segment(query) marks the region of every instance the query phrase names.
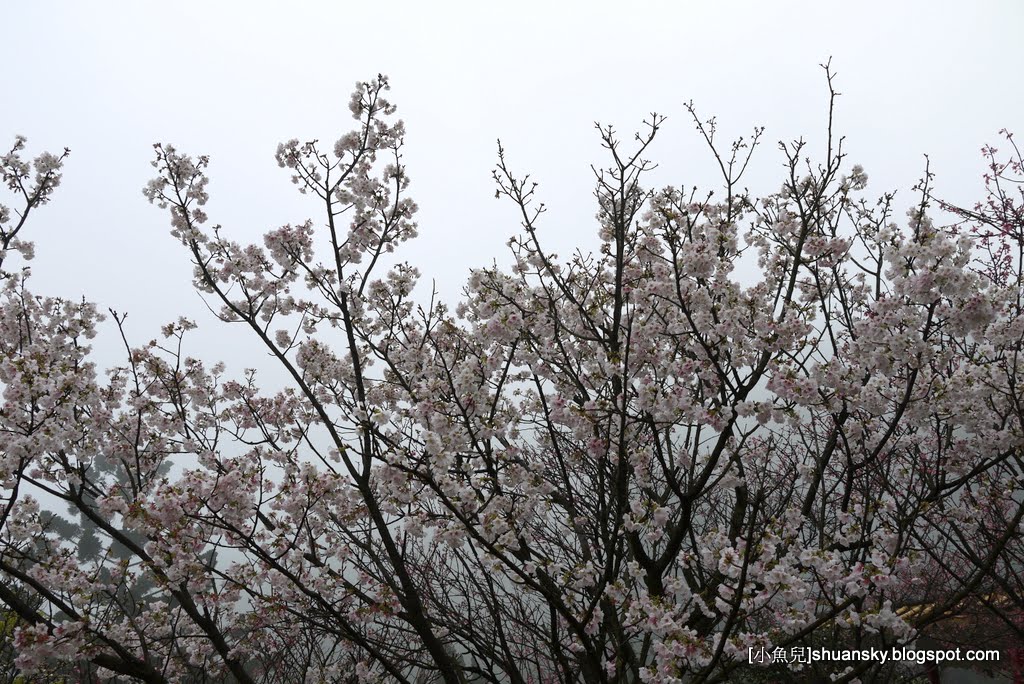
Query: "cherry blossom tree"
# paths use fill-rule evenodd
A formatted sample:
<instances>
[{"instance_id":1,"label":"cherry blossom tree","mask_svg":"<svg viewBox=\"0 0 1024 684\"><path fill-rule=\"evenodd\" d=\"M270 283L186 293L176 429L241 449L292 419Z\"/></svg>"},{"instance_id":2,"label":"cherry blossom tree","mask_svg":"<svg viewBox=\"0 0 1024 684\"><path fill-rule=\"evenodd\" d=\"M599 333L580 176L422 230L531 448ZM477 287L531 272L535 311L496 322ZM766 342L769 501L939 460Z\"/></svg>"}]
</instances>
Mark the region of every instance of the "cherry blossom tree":
<instances>
[{"instance_id":1,"label":"cherry blossom tree","mask_svg":"<svg viewBox=\"0 0 1024 684\"><path fill-rule=\"evenodd\" d=\"M125 343L125 364L102 373L90 360L90 341L104 318L94 305L33 295L26 270L4 272L0 317L0 597L12 621L16 668L31 676L124 681L673 682L832 677L839 681L892 681L891 663L750 665L751 653L804 646L887 647L938 634L979 605L1008 635L1020 636L1022 482L1022 221L1019 198L1002 191L1021 180L1020 159L992 170L990 203L953 212L954 225L937 226L929 171L906 218L898 218L894 194L869 198L863 168L848 165L842 139L832 134L833 75L826 69L831 100L822 161L810 162L803 141L779 144L786 171L778 192L756 199L739 184L764 131L721 147L714 123L688 111L722 174L716 190L647 187L648 152L665 119L653 114L630 142L599 126L609 165L596 171L598 252L562 259L544 249L544 211L535 182L516 173L502 148L494 175L498 194L518 210L522 231L509 242L512 266L474 269L457 308L414 298L419 271L391 255L418 233L402 150L405 133L382 77L358 84L348 107L358 126L329 147L293 139L278 146L276 158L320 216L270 230L260 245L239 244L206 216L209 159L158 144L146 196L170 215L171 234L194 265L194 285L223 323L245 327L284 373L285 386L264 391L255 370L232 376L223 364L188 356L189 319L167 324L160 340L132 347L122 314L109 312ZM65 157L45 154L28 163L21 138L0 163L20 210L0 210L0 267L33 254L22 233L28 215L56 190Z\"/></svg>"}]
</instances>

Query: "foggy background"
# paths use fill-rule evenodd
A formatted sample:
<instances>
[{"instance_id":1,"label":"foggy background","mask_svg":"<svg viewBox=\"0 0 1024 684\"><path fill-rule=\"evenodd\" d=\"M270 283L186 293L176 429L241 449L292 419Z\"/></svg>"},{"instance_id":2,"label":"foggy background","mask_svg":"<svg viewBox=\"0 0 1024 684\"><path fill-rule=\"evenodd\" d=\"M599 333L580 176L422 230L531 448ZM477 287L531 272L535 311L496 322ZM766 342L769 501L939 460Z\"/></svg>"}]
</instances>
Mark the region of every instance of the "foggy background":
<instances>
[{"instance_id":1,"label":"foggy background","mask_svg":"<svg viewBox=\"0 0 1024 684\"><path fill-rule=\"evenodd\" d=\"M496 140L501 137L511 168L539 182L538 197L549 208L540 225L544 244L561 255L597 244L590 164L605 165L594 121L615 125L627 142L652 110L669 116L649 156L661 165L648 182L717 188L719 173L682 104L692 99L702 118L717 116L722 145L762 124L766 131L743 184L759 195L776 190L784 176L776 141L805 137L812 155L823 150L829 96L820 64L831 56L839 96L834 130L846 137L847 163L864 165L872 197L897 188L897 219L914 200L910 191L930 155L939 195L970 205L983 196L981 145L998 144L1001 127L1024 134L1021 37L1024 4L1017 2L548 2L491 3L207 2L5 2L0 7L4 68L0 93L0 147L7 151L16 133L29 137L27 156L71 147L62 185L51 203L33 215L22 238L37 243L30 288L37 293L87 299L129 314L126 331L134 345L157 336L160 325L186 314L201 325L189 352L212 361L224 357L231 371L264 363L265 351L236 345L248 331L215 322L192 289L188 254L168 233L168 213L147 204L140 189L154 175L152 143L170 143L191 154L211 155L208 214L235 241L261 243L262 233L281 224L323 219L315 202L300 195L272 156L279 141L319 139L326 147L355 125L346 106L355 81L386 73L407 132L405 155L421 235L396 253L422 270L424 300L433 280L443 300L455 304L470 267L506 261L505 241L519 229L514 205L493 199ZM111 321L95 344L100 365L119 362L123 355Z\"/></svg>"}]
</instances>

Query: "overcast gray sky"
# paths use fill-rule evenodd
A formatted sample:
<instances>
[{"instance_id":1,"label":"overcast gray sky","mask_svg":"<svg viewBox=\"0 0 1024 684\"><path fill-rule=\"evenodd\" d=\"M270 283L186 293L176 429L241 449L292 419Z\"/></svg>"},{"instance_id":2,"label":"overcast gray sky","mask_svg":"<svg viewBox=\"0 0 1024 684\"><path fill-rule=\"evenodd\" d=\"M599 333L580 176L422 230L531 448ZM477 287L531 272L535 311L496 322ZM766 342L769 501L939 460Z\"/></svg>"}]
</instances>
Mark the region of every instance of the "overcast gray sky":
<instances>
[{"instance_id":1,"label":"overcast gray sky","mask_svg":"<svg viewBox=\"0 0 1024 684\"><path fill-rule=\"evenodd\" d=\"M208 321L189 285L188 257L168 235L166 214L146 204L140 189L151 176L152 142L170 142L191 153L211 155L210 216L238 240L255 242L266 229L318 215L272 160L276 144L291 137L332 141L353 124L346 106L353 83L381 72L391 76L392 98L408 128L406 159L420 213L420 238L401 253L454 300L469 268L505 256L504 242L518 228L512 206L495 200L491 176L499 136L514 168L532 173L550 210L543 224L549 244L560 253L594 242L591 163L604 163L593 121L611 123L627 134L652 110L670 117L652 155L658 161L657 184L713 185L717 179L682 104L692 99L703 116L717 115L723 140L765 124L765 143L747 179L754 190L771 191L782 179L776 140L803 136L815 144L823 140L828 94L819 64L831 56L840 92L836 130L846 135L850 161L865 165L874 194L901 188L904 207L928 152L941 192L964 203L981 197L979 148L1005 126L1024 135L1021 40L1024 2L524 2L206 2L2 2L0 16L5 59L0 100L0 144L7 146L17 132L29 137L30 152L72 148L63 185L53 203L35 216L26 236L38 245L32 287L39 292L86 298L130 313L130 331L139 343L154 336L159 325L183 313Z\"/></svg>"}]
</instances>

